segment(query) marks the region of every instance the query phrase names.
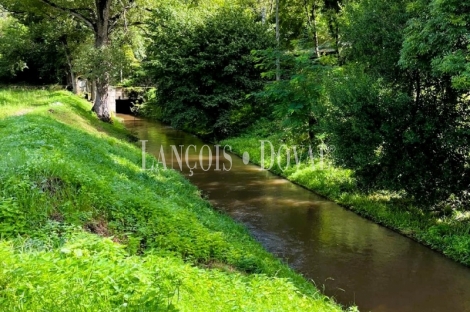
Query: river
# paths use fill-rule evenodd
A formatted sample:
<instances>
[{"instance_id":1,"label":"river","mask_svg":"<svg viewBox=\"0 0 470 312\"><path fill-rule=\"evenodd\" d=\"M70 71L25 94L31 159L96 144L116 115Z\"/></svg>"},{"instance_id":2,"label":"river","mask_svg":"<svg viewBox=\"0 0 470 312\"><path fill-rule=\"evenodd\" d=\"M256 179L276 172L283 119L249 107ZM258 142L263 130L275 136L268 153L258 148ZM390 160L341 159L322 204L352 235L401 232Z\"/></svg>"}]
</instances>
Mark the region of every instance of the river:
<instances>
[{"instance_id":1,"label":"river","mask_svg":"<svg viewBox=\"0 0 470 312\"><path fill-rule=\"evenodd\" d=\"M232 155L231 169L227 158L219 166L220 171L216 171L215 148L211 146L213 157L211 170L194 169L192 175L183 160L183 174L207 195L212 205L245 225L256 239L270 252L281 258L296 270L313 281L326 295L335 297L338 302L344 305L356 304L361 311L388 312L457 311L470 311L470 269L452 261L412 240L358 216L354 213L307 190L251 164L245 165L241 158ZM160 123L125 115L117 115L125 120L126 126L142 140L147 140L146 150L158 156L163 146L166 164L171 168L172 146L183 146L183 153L188 149L191 167L197 161L199 152L205 143L193 136ZM209 163L209 151L207 146L203 151L206 169ZM174 168L179 169L179 165L173 156ZM230 170L224 171L223 164ZM223 157L222 147L219 154Z\"/></svg>"}]
</instances>

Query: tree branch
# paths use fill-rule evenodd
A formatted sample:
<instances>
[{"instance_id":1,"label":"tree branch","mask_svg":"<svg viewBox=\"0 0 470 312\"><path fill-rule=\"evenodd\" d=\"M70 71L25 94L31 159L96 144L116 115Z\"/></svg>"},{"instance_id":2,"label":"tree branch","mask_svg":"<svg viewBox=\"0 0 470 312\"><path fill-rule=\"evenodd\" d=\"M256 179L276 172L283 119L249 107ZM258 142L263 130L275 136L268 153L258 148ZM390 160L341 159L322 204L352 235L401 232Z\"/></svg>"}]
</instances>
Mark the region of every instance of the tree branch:
<instances>
[{"instance_id":1,"label":"tree branch","mask_svg":"<svg viewBox=\"0 0 470 312\"><path fill-rule=\"evenodd\" d=\"M96 18L96 13L93 9L87 8L73 8L75 9L70 9L80 14L79 12L82 11L88 12L89 16L94 16L92 17ZM90 20L92 19L90 18L89 18Z\"/></svg>"},{"instance_id":2,"label":"tree branch","mask_svg":"<svg viewBox=\"0 0 470 312\"><path fill-rule=\"evenodd\" d=\"M147 23L146 22L136 21L137 22L132 22L128 23L128 26L136 26L138 27L143 25L147 25Z\"/></svg>"},{"instance_id":3,"label":"tree branch","mask_svg":"<svg viewBox=\"0 0 470 312\"><path fill-rule=\"evenodd\" d=\"M117 13L112 17L110 18L109 29L110 32L117 24L122 17L123 15L124 17L128 10L132 8L135 2L135 0L129 0L128 5L124 7L121 11Z\"/></svg>"},{"instance_id":4,"label":"tree branch","mask_svg":"<svg viewBox=\"0 0 470 312\"><path fill-rule=\"evenodd\" d=\"M95 24L92 19L88 18L84 15L83 14L78 12L78 10L84 10L82 9L75 9L67 8L60 6L55 3L50 1L51 0L38 0L43 3L44 3L49 6L63 12L73 16L77 18L83 22L93 30L95 29Z\"/></svg>"},{"instance_id":5,"label":"tree branch","mask_svg":"<svg viewBox=\"0 0 470 312\"><path fill-rule=\"evenodd\" d=\"M6 9L0 9L0 14L7 13L19 15L27 14L27 12L25 11L18 11Z\"/></svg>"},{"instance_id":6,"label":"tree branch","mask_svg":"<svg viewBox=\"0 0 470 312\"><path fill-rule=\"evenodd\" d=\"M139 28L146 36L150 37L151 35L148 30L144 27L145 23L139 22L137 23L132 23L128 26L133 26Z\"/></svg>"}]
</instances>

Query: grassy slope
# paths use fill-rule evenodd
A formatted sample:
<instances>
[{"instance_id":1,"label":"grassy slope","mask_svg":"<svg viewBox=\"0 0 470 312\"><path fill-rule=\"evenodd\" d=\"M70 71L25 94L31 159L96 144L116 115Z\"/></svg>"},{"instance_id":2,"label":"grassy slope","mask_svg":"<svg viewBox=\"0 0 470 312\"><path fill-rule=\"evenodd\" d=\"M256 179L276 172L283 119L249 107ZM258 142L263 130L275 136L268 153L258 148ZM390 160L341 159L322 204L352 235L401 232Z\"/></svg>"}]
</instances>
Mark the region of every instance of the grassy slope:
<instances>
[{"instance_id":1,"label":"grassy slope","mask_svg":"<svg viewBox=\"0 0 470 312\"><path fill-rule=\"evenodd\" d=\"M349 208L357 213L410 237L432 248L463 264L470 266L470 215L461 213L442 217L438 217L415 207L410 203L393 194L382 193L366 194L357 191L352 171L336 168L325 163L322 167L318 161L314 167L304 161L299 167L291 166L285 171L280 170L277 161L271 170L275 173L281 175L294 182ZM235 153L249 152L251 161L257 164L261 163L260 140L268 139L274 144L279 141L279 135L274 134L270 136L261 137L254 131L243 136L226 140L222 144L230 145ZM265 168L269 168L269 147L266 147ZM279 160L284 169L287 162L285 156ZM275 146L276 152L279 147Z\"/></svg>"},{"instance_id":2,"label":"grassy slope","mask_svg":"<svg viewBox=\"0 0 470 312\"><path fill-rule=\"evenodd\" d=\"M174 171L142 172L140 150L125 141L127 134L120 124L101 124L89 111L89 104L65 92L0 90L0 236L0 311L109 311L120 310L143 311L168 310L195 311L335 311L342 310L304 279L272 256L250 237L244 228L211 208L194 186Z\"/></svg>"}]
</instances>

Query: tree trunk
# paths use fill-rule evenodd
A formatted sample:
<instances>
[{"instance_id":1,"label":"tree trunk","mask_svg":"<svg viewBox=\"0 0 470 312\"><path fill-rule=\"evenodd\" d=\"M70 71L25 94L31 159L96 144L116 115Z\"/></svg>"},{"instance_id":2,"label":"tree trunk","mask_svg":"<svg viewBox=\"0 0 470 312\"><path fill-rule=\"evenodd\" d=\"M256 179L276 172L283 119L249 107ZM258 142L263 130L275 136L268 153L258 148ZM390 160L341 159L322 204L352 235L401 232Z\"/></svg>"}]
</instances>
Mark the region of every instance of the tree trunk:
<instances>
[{"instance_id":1,"label":"tree trunk","mask_svg":"<svg viewBox=\"0 0 470 312\"><path fill-rule=\"evenodd\" d=\"M70 73L70 77L73 91L74 94L78 94L77 82L73 68L73 66L69 55L66 51L66 56L69 69Z\"/></svg>"},{"instance_id":2,"label":"tree trunk","mask_svg":"<svg viewBox=\"0 0 470 312\"><path fill-rule=\"evenodd\" d=\"M70 73L70 77L72 85L72 91L74 94L78 94L78 92L77 81L74 73L71 69Z\"/></svg>"},{"instance_id":3,"label":"tree trunk","mask_svg":"<svg viewBox=\"0 0 470 312\"><path fill-rule=\"evenodd\" d=\"M317 124L317 121L315 117L313 116L309 116L308 119L308 130L309 142L312 143L314 142L315 137L315 133L314 128Z\"/></svg>"},{"instance_id":4,"label":"tree trunk","mask_svg":"<svg viewBox=\"0 0 470 312\"><path fill-rule=\"evenodd\" d=\"M317 0L313 0L311 10L309 10L309 6L307 0L304 0L304 5L306 13L307 21L308 25L313 32L313 40L316 59L320 57L319 46L319 41L318 34L316 17L317 13L316 6L317 8L316 1Z\"/></svg>"},{"instance_id":5,"label":"tree trunk","mask_svg":"<svg viewBox=\"0 0 470 312\"><path fill-rule=\"evenodd\" d=\"M73 68L73 66L70 55L67 45L67 40L65 36L63 39L62 37L62 44L64 51L64 53L66 57L67 63L69 70L70 81L71 81L73 92L74 94L78 94L77 82Z\"/></svg>"},{"instance_id":6,"label":"tree trunk","mask_svg":"<svg viewBox=\"0 0 470 312\"><path fill-rule=\"evenodd\" d=\"M280 28L279 9L279 0L276 0L276 17L275 15L276 21L276 36L277 48L276 67L276 81L279 81L281 77L280 70Z\"/></svg>"},{"instance_id":7,"label":"tree trunk","mask_svg":"<svg viewBox=\"0 0 470 312\"><path fill-rule=\"evenodd\" d=\"M92 109L97 115L100 120L107 122L111 122L111 117L108 105L108 91L110 83L109 73L105 73L99 78L94 82L95 87L94 94L94 104Z\"/></svg>"},{"instance_id":8,"label":"tree trunk","mask_svg":"<svg viewBox=\"0 0 470 312\"><path fill-rule=\"evenodd\" d=\"M103 79L98 79L96 82L96 96L94 101L94 105L93 109L101 120L107 122L111 121L109 109L108 104L108 96L109 80L109 76L107 73Z\"/></svg>"},{"instance_id":9,"label":"tree trunk","mask_svg":"<svg viewBox=\"0 0 470 312\"><path fill-rule=\"evenodd\" d=\"M88 100L93 103L94 103L96 96L96 81L87 81L87 89L89 96Z\"/></svg>"},{"instance_id":10,"label":"tree trunk","mask_svg":"<svg viewBox=\"0 0 470 312\"><path fill-rule=\"evenodd\" d=\"M312 8L312 15L313 29L314 35L313 33L314 39L313 37L315 48L315 53L317 58L321 57L320 56L319 47L319 40L318 35L316 15L317 15L316 5L316 1L313 1Z\"/></svg>"},{"instance_id":11,"label":"tree trunk","mask_svg":"<svg viewBox=\"0 0 470 312\"><path fill-rule=\"evenodd\" d=\"M96 0L97 16L97 22L95 26L95 49L102 49L107 47L109 43L110 17L110 12L111 0ZM99 119L106 122L111 122L111 117L108 105L108 90L110 83L110 74L106 71L95 81L96 93L92 110L96 113Z\"/></svg>"}]
</instances>

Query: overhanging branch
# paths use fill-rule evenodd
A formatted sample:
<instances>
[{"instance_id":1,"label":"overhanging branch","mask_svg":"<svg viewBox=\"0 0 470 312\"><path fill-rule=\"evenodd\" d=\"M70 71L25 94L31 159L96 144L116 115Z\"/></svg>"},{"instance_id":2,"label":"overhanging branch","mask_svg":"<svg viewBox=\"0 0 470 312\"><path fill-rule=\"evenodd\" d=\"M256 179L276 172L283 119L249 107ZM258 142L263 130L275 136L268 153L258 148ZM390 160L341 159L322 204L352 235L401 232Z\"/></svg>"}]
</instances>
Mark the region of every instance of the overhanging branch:
<instances>
[{"instance_id":1,"label":"overhanging branch","mask_svg":"<svg viewBox=\"0 0 470 312\"><path fill-rule=\"evenodd\" d=\"M53 2L49 0L38 0L41 2L51 7L68 14L73 16L77 18L83 22L89 27L93 30L95 27L93 20L87 17L78 11L79 10L84 10L82 9L73 9L60 6Z\"/></svg>"},{"instance_id":2,"label":"overhanging branch","mask_svg":"<svg viewBox=\"0 0 470 312\"><path fill-rule=\"evenodd\" d=\"M129 0L128 4L119 12L110 18L109 29L110 32L117 24L122 17L126 15L127 11L131 9L133 6L135 2L135 0Z\"/></svg>"}]
</instances>

